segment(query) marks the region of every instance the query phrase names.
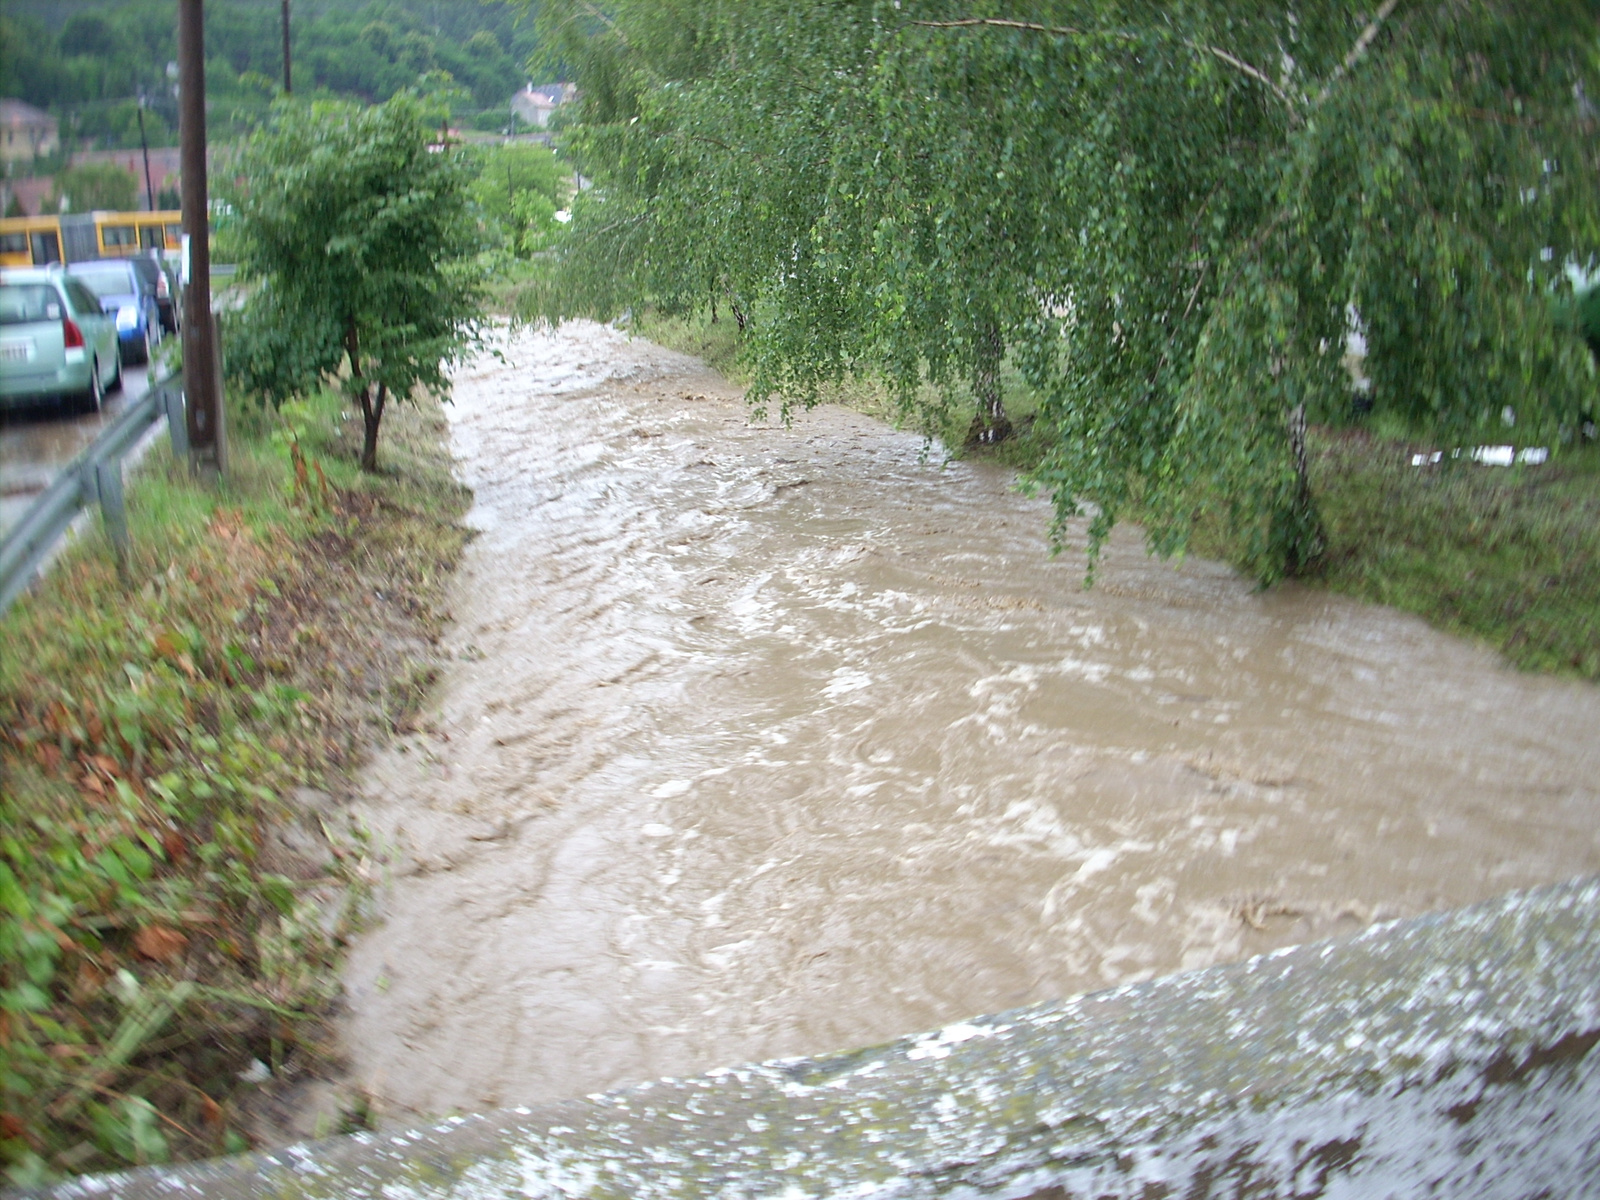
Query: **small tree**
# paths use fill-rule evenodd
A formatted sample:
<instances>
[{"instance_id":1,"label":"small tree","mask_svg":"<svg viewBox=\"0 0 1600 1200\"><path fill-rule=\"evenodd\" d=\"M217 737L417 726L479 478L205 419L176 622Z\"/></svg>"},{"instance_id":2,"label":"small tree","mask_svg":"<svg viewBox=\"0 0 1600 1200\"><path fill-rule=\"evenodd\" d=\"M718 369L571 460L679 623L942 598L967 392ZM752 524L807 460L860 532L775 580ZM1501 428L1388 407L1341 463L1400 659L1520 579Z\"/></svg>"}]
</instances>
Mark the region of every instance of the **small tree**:
<instances>
[{"instance_id":1,"label":"small tree","mask_svg":"<svg viewBox=\"0 0 1600 1200\"><path fill-rule=\"evenodd\" d=\"M94 210L128 211L137 207L137 181L134 175L110 162L71 167L55 175L52 193L44 205L47 212L61 212L65 203L74 212L86 212Z\"/></svg>"},{"instance_id":2,"label":"small tree","mask_svg":"<svg viewBox=\"0 0 1600 1200\"><path fill-rule=\"evenodd\" d=\"M482 286L472 263L479 241L467 191L471 177L458 152L436 144L438 124L412 94L402 94L375 108L323 103L306 108L285 100L275 108L270 123L250 140L241 158L231 227L242 275L259 286L239 325L247 346L258 343L279 353L240 355L253 364L251 382L275 401L299 392L326 375L342 373L342 386L359 407L365 424L361 468L376 471L379 428L389 398L410 399L418 388L448 391L447 367L478 341L482 311Z\"/></svg>"},{"instance_id":3,"label":"small tree","mask_svg":"<svg viewBox=\"0 0 1600 1200\"><path fill-rule=\"evenodd\" d=\"M470 191L490 229L497 228L509 253L526 258L540 250L559 228L555 215L574 188L570 168L550 148L535 144L512 144L478 150L476 161L478 173Z\"/></svg>"}]
</instances>

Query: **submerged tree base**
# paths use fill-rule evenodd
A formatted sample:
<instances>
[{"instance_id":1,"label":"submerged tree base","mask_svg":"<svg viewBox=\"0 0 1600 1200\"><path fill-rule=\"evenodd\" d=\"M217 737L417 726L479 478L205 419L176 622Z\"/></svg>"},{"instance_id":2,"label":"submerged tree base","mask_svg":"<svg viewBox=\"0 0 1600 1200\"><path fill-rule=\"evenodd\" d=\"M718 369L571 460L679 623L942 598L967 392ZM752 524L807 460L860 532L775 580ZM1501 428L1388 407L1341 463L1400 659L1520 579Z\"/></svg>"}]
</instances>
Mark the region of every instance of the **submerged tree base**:
<instances>
[{"instance_id":1,"label":"submerged tree base","mask_svg":"<svg viewBox=\"0 0 1600 1200\"><path fill-rule=\"evenodd\" d=\"M1014 437L1015 429L1003 409L997 414L987 414L981 410L974 415L963 444L968 449L993 447Z\"/></svg>"}]
</instances>

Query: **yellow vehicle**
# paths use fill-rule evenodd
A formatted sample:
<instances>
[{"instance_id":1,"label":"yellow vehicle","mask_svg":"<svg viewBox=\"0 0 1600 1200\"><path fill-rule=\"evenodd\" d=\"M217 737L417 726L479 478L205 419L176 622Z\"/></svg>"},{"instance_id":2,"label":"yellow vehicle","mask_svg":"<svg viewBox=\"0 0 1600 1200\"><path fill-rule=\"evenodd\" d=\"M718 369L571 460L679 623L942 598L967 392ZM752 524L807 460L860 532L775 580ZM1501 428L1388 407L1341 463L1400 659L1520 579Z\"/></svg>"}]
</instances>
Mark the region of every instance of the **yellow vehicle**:
<instances>
[{"instance_id":1,"label":"yellow vehicle","mask_svg":"<svg viewBox=\"0 0 1600 1200\"><path fill-rule=\"evenodd\" d=\"M155 249L164 252L182 249L181 213L177 211L134 212L97 211L90 213L0 219L0 266L41 266L60 261L72 262L103 258L131 257Z\"/></svg>"},{"instance_id":2,"label":"yellow vehicle","mask_svg":"<svg viewBox=\"0 0 1600 1200\"><path fill-rule=\"evenodd\" d=\"M15 267L42 266L62 260L62 244L60 218L55 216L0 218L0 266Z\"/></svg>"},{"instance_id":3,"label":"yellow vehicle","mask_svg":"<svg viewBox=\"0 0 1600 1200\"><path fill-rule=\"evenodd\" d=\"M151 249L179 251L182 244L181 211L131 212L97 212L92 213L100 257L129 257Z\"/></svg>"}]
</instances>

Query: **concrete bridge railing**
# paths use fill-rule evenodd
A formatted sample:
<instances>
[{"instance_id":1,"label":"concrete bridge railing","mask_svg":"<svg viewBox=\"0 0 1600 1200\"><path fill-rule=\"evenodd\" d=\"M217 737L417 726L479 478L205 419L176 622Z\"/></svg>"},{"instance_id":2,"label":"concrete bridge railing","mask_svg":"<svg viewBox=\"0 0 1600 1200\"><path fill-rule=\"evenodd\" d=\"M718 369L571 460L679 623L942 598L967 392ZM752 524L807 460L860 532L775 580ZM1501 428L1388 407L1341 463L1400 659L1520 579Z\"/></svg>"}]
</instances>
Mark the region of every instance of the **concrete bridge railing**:
<instances>
[{"instance_id":1,"label":"concrete bridge railing","mask_svg":"<svg viewBox=\"0 0 1600 1200\"><path fill-rule=\"evenodd\" d=\"M1479 906L1373 928L1348 941L1304 946L1252 960L951 1025L936 1032L850 1053L732 1068L534 1109L523 1108L449 1120L410 1132L362 1135L210 1164L81 1180L44 1193L56 1197L365 1197L395 1200L538 1198L1010 1198L1395 1197L1600 1197L1600 885L1591 879L1507 896Z\"/></svg>"}]
</instances>

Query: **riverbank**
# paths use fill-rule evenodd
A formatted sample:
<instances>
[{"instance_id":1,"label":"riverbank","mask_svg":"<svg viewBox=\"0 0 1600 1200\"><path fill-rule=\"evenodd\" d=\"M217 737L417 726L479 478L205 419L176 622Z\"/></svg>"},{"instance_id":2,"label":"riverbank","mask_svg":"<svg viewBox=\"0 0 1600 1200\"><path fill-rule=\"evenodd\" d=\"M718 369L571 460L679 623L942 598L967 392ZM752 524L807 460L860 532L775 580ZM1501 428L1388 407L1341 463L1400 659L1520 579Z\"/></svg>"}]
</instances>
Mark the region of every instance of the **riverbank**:
<instances>
[{"instance_id":1,"label":"riverbank","mask_svg":"<svg viewBox=\"0 0 1600 1200\"><path fill-rule=\"evenodd\" d=\"M1420 468L1412 465L1413 455L1437 449L1362 431L1312 428L1309 439L1313 483L1330 541L1324 562L1302 583L1410 612L1443 630L1491 645L1518 668L1600 681L1600 446L1562 453L1544 465L1505 468L1450 461ZM991 459L1023 472L1039 464L1047 448L1045 431L1036 424L1037 404L1019 375L1008 369L1003 379L1006 404L1020 435L999 447L960 449L971 408L942 410L930 388L926 406L906 421L882 389L865 380L831 390L827 398L942 440L960 455ZM640 333L672 348L696 355L735 380L741 379L735 323L652 316L641 322ZM1219 530L1201 528L1192 545L1194 553L1231 561L1233 549Z\"/></svg>"},{"instance_id":2,"label":"riverbank","mask_svg":"<svg viewBox=\"0 0 1600 1200\"><path fill-rule=\"evenodd\" d=\"M373 875L365 832L345 808L351 774L372 747L408 729L434 670L445 586L468 535L458 524L470 497L452 478L439 405L393 406L384 426L380 476L355 471L361 423L341 418L339 398L326 394L278 415L236 405L230 413L230 477L217 489L197 484L160 449L130 481L131 585L120 583L98 529L69 549L41 584L0 620L0 767L6 783L0 801L0 983L0 1150L10 1182L235 1151L273 1133L274 1106L324 1067L328 1002L339 993L334 963ZM348 1112L322 1134L362 1120Z\"/></svg>"}]
</instances>

